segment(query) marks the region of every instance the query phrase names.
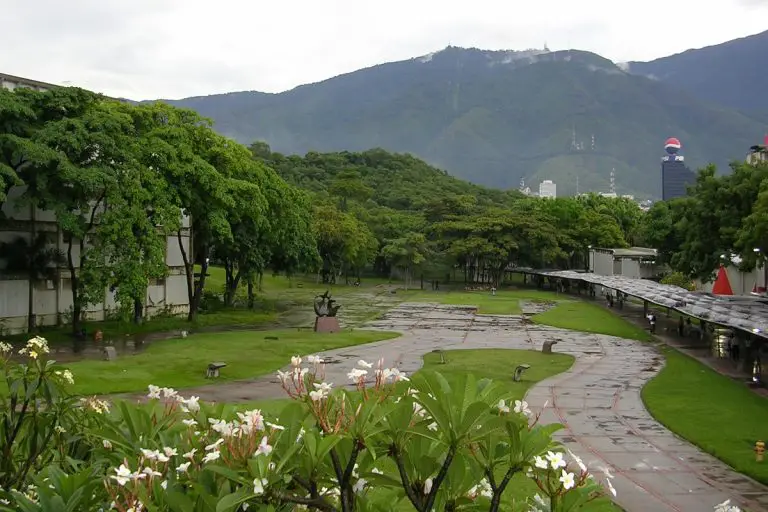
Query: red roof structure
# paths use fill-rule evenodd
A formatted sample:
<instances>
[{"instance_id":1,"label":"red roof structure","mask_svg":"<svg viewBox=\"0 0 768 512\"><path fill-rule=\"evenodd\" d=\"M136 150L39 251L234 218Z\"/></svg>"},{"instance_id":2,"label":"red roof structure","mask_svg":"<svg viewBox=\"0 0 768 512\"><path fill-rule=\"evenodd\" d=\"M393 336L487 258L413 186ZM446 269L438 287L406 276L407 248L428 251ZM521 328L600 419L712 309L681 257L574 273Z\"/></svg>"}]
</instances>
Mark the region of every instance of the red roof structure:
<instances>
[{"instance_id":1,"label":"red roof structure","mask_svg":"<svg viewBox=\"0 0 768 512\"><path fill-rule=\"evenodd\" d=\"M717 276L712 289L712 293L716 295L733 295L733 293L725 267L722 265L720 265Z\"/></svg>"}]
</instances>

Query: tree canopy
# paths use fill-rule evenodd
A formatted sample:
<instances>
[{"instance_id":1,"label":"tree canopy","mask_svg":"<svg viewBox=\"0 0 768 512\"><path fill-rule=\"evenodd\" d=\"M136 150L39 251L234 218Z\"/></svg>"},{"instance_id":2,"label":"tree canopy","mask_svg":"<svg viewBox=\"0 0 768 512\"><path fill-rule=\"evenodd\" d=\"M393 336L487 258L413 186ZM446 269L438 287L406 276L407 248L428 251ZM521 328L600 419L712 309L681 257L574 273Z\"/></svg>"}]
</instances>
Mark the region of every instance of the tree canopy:
<instances>
[{"instance_id":1,"label":"tree canopy","mask_svg":"<svg viewBox=\"0 0 768 512\"><path fill-rule=\"evenodd\" d=\"M655 203L643 218L639 231L646 244L658 249L660 260L687 277L710 281L721 264L736 260L742 270L750 270L765 263L768 246L768 163L755 165L744 162L733 162L731 166L731 174L718 176L713 165L699 171L696 183L691 187L686 197Z\"/></svg>"}]
</instances>

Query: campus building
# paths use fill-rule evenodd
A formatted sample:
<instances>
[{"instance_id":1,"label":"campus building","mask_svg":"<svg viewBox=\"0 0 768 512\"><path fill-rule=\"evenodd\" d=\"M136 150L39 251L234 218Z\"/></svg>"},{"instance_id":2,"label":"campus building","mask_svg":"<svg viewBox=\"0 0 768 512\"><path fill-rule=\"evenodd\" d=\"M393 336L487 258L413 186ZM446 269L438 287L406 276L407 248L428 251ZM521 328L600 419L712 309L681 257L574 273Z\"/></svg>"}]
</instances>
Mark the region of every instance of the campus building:
<instances>
[{"instance_id":1,"label":"campus building","mask_svg":"<svg viewBox=\"0 0 768 512\"><path fill-rule=\"evenodd\" d=\"M630 248L589 248L589 272L603 276L619 276L636 279L645 279L657 277L662 272L662 267L656 264L657 250L649 248L634 247Z\"/></svg>"},{"instance_id":2,"label":"campus building","mask_svg":"<svg viewBox=\"0 0 768 512\"><path fill-rule=\"evenodd\" d=\"M38 325L55 325L71 321L72 300L71 275L67 268L57 268L55 279L33 283L32 289L26 276L5 271L6 262L0 259L0 334L26 331L28 313L29 293L33 294L34 312ZM5 218L0 224L0 243L13 241L21 237L31 243L32 220L37 233L45 233L49 246L66 252L68 244L57 223L53 212L20 205L18 200L24 192L24 187L12 187L2 208ZM150 282L145 300L145 313L148 317L161 312L180 314L189 311L186 278L179 240L175 235L167 238L166 254L167 277ZM86 319L96 321L106 319L116 308L114 292L105 288L103 302L86 307ZM0 87L11 89L26 87L49 91L54 85L4 74L0 74ZM183 217L181 242L187 254L192 254L192 238L189 218ZM79 265L79 252L76 245L73 250L75 266Z\"/></svg>"}]
</instances>

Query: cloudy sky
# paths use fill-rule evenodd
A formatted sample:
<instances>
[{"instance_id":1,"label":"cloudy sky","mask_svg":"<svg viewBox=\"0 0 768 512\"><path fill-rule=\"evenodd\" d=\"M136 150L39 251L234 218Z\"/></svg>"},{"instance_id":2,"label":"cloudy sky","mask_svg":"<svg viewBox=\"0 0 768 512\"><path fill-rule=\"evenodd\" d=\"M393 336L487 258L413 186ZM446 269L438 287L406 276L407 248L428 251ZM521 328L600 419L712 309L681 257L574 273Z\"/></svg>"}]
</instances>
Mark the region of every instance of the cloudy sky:
<instances>
[{"instance_id":1,"label":"cloudy sky","mask_svg":"<svg viewBox=\"0 0 768 512\"><path fill-rule=\"evenodd\" d=\"M277 0L0 0L3 23L3 47L0 53L0 72L65 85L76 85L111 95L134 99L175 98L240 90L278 92L374 64L419 56L451 45L496 49L542 48L545 43L553 50L573 48L593 51L615 61L647 60L764 31L768 14L768 0L667 1L565 0L507 1L499 0Z\"/></svg>"}]
</instances>

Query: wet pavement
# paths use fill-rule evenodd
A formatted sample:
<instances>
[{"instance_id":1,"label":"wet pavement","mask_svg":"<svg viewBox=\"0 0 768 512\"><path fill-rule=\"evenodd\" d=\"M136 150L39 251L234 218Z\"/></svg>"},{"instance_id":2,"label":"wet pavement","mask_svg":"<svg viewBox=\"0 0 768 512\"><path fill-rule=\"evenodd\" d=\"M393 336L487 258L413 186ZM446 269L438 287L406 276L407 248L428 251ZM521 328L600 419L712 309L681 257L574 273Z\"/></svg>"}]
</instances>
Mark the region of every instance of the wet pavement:
<instances>
[{"instance_id":1,"label":"wet pavement","mask_svg":"<svg viewBox=\"0 0 768 512\"><path fill-rule=\"evenodd\" d=\"M651 344L530 324L523 318L541 310L542 304L524 304L522 316L475 315L475 308L404 302L379 319L366 324L366 328L403 332L401 338L320 353L327 360L326 381L341 385L348 381L346 374L360 358L372 362L383 357L387 365L396 366L409 374L421 368L423 354L438 349L450 350L489 348L527 349L540 350L545 341L556 339L555 351L572 355L577 359L570 370L539 383L529 390L527 399L533 410L541 412L541 422L561 422L567 428L555 435L599 476L602 468L609 470L618 494L615 501L628 512L691 512L712 511L715 505L727 499L749 511L768 511L768 488L734 471L723 463L674 435L653 419L643 406L640 394L643 385L663 367L663 359ZM238 402L285 397L277 379L271 375L247 381L239 381L182 390L185 395L196 395L207 401Z\"/></svg>"}]
</instances>

